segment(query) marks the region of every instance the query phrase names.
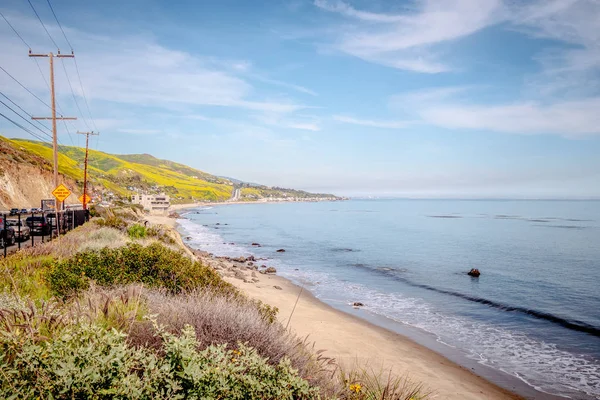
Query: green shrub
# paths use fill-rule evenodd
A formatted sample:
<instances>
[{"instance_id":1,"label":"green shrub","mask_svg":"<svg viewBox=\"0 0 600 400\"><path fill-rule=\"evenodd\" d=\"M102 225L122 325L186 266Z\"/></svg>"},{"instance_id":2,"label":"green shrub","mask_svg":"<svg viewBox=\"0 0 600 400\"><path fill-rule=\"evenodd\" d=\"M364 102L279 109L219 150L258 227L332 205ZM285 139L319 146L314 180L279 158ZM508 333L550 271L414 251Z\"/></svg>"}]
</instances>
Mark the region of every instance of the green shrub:
<instances>
[{"instance_id":1,"label":"green shrub","mask_svg":"<svg viewBox=\"0 0 600 400\"><path fill-rule=\"evenodd\" d=\"M159 225L160 226L152 226L146 230L148 236L150 236L155 238L167 244L176 244L176 241L169 235L168 230L165 229Z\"/></svg>"},{"instance_id":2,"label":"green shrub","mask_svg":"<svg viewBox=\"0 0 600 400\"><path fill-rule=\"evenodd\" d=\"M171 293L175 293L200 287L213 289L226 293L237 293L236 289L230 284L226 282L212 269L198 262L190 260L183 253L169 249L158 242L145 247L137 243L133 243L126 246L114 249L104 248L100 250L90 250L81 252L68 259L56 262L48 275L48 281L55 294L64 297L71 295L88 288L91 280L102 286L139 282L151 287L163 287Z\"/></svg>"},{"instance_id":3,"label":"green shrub","mask_svg":"<svg viewBox=\"0 0 600 400\"><path fill-rule=\"evenodd\" d=\"M128 227L128 223L121 217L112 215L113 216L107 216L103 218L94 219L94 222L98 225L102 227L109 227L121 230L123 230Z\"/></svg>"},{"instance_id":4,"label":"green shrub","mask_svg":"<svg viewBox=\"0 0 600 400\"><path fill-rule=\"evenodd\" d=\"M135 224L128 227L127 232L128 234L131 239L140 239L146 237L147 233L146 227L142 225L138 224Z\"/></svg>"},{"instance_id":5,"label":"green shrub","mask_svg":"<svg viewBox=\"0 0 600 400\"><path fill-rule=\"evenodd\" d=\"M238 350L229 350L224 346L211 346L199 352L193 328L187 326L179 337L157 329L156 333L163 338L163 347L159 353L143 347L136 348L128 345L123 334L113 329L107 330L96 325L80 324L65 328L60 336L41 342L23 330L0 332L0 375L0 398L36 399L41 398L68 399L183 399L192 398L217 399L318 399L318 388L313 388L297 374L287 359L283 359L276 366L271 366L251 348L239 343Z\"/></svg>"}]
</instances>

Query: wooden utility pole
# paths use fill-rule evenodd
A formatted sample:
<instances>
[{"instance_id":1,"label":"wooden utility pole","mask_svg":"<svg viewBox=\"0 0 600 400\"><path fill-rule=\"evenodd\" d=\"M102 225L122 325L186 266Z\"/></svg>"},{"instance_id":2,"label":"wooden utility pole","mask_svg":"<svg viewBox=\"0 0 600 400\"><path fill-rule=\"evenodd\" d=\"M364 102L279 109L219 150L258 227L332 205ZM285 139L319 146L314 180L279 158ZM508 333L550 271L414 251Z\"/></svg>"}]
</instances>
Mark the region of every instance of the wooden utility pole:
<instances>
[{"instance_id":1,"label":"wooden utility pole","mask_svg":"<svg viewBox=\"0 0 600 400\"><path fill-rule=\"evenodd\" d=\"M86 200L87 194L87 174L88 158L89 140L89 136L92 135L99 135L99 133L96 133L92 131L93 132L77 132L77 134L81 134L86 135L86 145L84 165L84 173L83 196L83 209L86 210L87 208L87 204Z\"/></svg>"},{"instance_id":2,"label":"wooden utility pole","mask_svg":"<svg viewBox=\"0 0 600 400\"><path fill-rule=\"evenodd\" d=\"M59 184L58 173L58 154L57 131L56 120L75 120L78 118L72 117L56 116L55 88L54 79L54 72L53 59L54 57L61 58L73 58L75 54L69 54L65 55L61 54L59 49L57 56L51 52L47 54L33 54L30 48L29 53L29 57L49 57L50 73L51 108L52 113L52 117L32 117L33 120L52 120L53 142L53 153L54 185L56 188ZM57 203L57 205L57 211L59 208Z\"/></svg>"}]
</instances>

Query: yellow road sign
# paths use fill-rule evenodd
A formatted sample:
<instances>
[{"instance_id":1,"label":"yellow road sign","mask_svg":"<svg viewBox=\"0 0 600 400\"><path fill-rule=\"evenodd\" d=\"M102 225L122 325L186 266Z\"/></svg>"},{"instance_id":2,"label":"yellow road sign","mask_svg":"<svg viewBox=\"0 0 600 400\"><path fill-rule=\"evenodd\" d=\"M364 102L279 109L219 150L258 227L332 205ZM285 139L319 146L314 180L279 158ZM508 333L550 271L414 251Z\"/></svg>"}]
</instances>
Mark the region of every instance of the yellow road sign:
<instances>
[{"instance_id":1,"label":"yellow road sign","mask_svg":"<svg viewBox=\"0 0 600 400\"><path fill-rule=\"evenodd\" d=\"M52 193L57 200L57 201L62 202L71 194L70 190L65 186L61 183Z\"/></svg>"},{"instance_id":2,"label":"yellow road sign","mask_svg":"<svg viewBox=\"0 0 600 400\"><path fill-rule=\"evenodd\" d=\"M90 203L91 199L91 197L89 195L85 194L85 199L83 193L79 198L78 200L83 204L87 204Z\"/></svg>"}]
</instances>

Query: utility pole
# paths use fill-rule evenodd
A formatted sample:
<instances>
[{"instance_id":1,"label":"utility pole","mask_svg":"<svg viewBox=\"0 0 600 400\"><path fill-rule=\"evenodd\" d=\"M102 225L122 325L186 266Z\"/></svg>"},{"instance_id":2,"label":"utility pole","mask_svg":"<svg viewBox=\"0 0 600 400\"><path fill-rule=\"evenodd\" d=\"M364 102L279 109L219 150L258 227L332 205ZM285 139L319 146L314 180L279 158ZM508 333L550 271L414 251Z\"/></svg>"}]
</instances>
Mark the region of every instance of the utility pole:
<instances>
[{"instance_id":1,"label":"utility pole","mask_svg":"<svg viewBox=\"0 0 600 400\"><path fill-rule=\"evenodd\" d=\"M99 133L91 132L79 132L78 130L77 134L81 134L86 135L86 150L85 152L84 171L83 197L84 201L82 202L83 204L83 209L86 210L87 208L87 204L86 200L87 194L87 176L88 156L89 136L92 135L99 135Z\"/></svg>"},{"instance_id":2,"label":"utility pole","mask_svg":"<svg viewBox=\"0 0 600 400\"><path fill-rule=\"evenodd\" d=\"M57 117L56 115L54 74L53 57L62 58L74 58L74 54L61 54L59 49L57 55L55 55L51 52L47 54L33 54L30 48L29 53L29 57L49 57L50 73L51 108L52 113L52 117L32 117L33 120L52 120L53 142L53 153L54 185L56 188L59 184L58 173L58 154L57 131L56 120L75 120L78 118L72 117L62 117L64 116ZM57 204L57 212L59 208L59 204Z\"/></svg>"}]
</instances>

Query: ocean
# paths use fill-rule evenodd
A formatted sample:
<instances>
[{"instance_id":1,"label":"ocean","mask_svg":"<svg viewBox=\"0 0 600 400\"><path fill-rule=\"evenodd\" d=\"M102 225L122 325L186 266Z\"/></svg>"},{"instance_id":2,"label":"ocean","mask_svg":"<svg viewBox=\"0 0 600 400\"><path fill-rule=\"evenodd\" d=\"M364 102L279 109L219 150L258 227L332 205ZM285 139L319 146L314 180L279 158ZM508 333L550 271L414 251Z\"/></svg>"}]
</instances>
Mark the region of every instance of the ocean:
<instances>
[{"instance_id":1,"label":"ocean","mask_svg":"<svg viewBox=\"0 0 600 400\"><path fill-rule=\"evenodd\" d=\"M511 379L532 390L527 395L543 399L546 393L577 399L600 399L600 201L395 200L354 200L337 202L252 204L208 206L190 210L179 221L179 229L189 245L219 255L235 256L252 254L270 259L265 264L277 267L278 274L304 287L321 300L337 308L408 336L499 384L511 388ZM472 267L481 270L480 278L472 278L466 274ZM359 311L348 305L356 300L365 304ZM251 247L252 242L260 243L262 247Z\"/></svg>"}]
</instances>

